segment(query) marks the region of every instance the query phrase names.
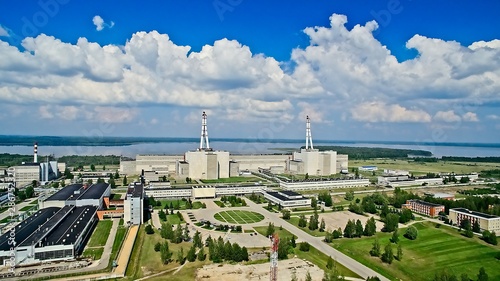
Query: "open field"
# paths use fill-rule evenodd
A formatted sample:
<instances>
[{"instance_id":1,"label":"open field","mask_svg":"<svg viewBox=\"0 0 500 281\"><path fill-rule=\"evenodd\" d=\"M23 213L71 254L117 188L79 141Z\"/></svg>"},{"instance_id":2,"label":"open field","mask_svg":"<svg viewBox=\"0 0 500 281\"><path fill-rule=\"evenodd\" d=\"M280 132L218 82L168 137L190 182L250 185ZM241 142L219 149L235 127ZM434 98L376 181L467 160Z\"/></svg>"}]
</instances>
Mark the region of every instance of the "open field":
<instances>
[{"instance_id":1,"label":"open field","mask_svg":"<svg viewBox=\"0 0 500 281\"><path fill-rule=\"evenodd\" d=\"M167 216L167 221L172 225L176 225L182 222L181 221L181 220L177 214L170 214L168 215Z\"/></svg>"},{"instance_id":2,"label":"open field","mask_svg":"<svg viewBox=\"0 0 500 281\"><path fill-rule=\"evenodd\" d=\"M113 223L111 220L102 220L98 222L96 227L93 233L87 246L90 247L97 247L104 246L110 233L111 228Z\"/></svg>"},{"instance_id":3,"label":"open field","mask_svg":"<svg viewBox=\"0 0 500 281\"><path fill-rule=\"evenodd\" d=\"M222 222L225 222L233 224L244 224L255 223L263 220L264 216L261 214L254 212L247 211L241 210L231 210L229 211L224 211L214 214L214 218Z\"/></svg>"},{"instance_id":4,"label":"open field","mask_svg":"<svg viewBox=\"0 0 500 281\"><path fill-rule=\"evenodd\" d=\"M103 247L98 247L94 248L89 248L85 249L81 256L91 258L94 260L96 260L100 259L103 253L104 249Z\"/></svg>"},{"instance_id":5,"label":"open field","mask_svg":"<svg viewBox=\"0 0 500 281\"><path fill-rule=\"evenodd\" d=\"M258 182L262 180L262 179L255 177L251 176L247 177L241 176L237 176L239 177L221 178L222 179L207 180L199 180L203 183L208 183L206 184L215 183L233 183L252 182Z\"/></svg>"},{"instance_id":6,"label":"open field","mask_svg":"<svg viewBox=\"0 0 500 281\"><path fill-rule=\"evenodd\" d=\"M500 247L488 245L476 237L472 239L464 237L455 229L444 226L437 228L431 223L416 223L415 226L419 231L417 240L412 241L400 236L403 253L402 261L394 260L391 265L382 263L379 257L370 257L369 252L375 237L357 239L343 239L335 240L332 244L335 248L388 277L394 280L398 279L405 280L432 280L436 272L446 271L455 274L458 278L463 273L468 274L470 278L475 278L480 268L484 267L491 280L500 280L500 261L495 258L495 254L499 252ZM377 233L382 249L389 243L392 233ZM397 246L393 245L394 254ZM399 232L404 233L404 229Z\"/></svg>"},{"instance_id":7,"label":"open field","mask_svg":"<svg viewBox=\"0 0 500 281\"><path fill-rule=\"evenodd\" d=\"M279 237L287 237L291 238L293 235L287 230L283 228L284 229L280 229L280 226L276 226L275 224L275 233L277 233ZM267 227L269 226L259 226L257 227L253 227L255 231L264 236L266 235Z\"/></svg>"},{"instance_id":8,"label":"open field","mask_svg":"<svg viewBox=\"0 0 500 281\"><path fill-rule=\"evenodd\" d=\"M397 169L410 171L416 175L420 174L424 174L429 172L433 173L444 172L454 172L458 174L464 174L476 172L480 172L484 170L499 169L500 165L499 163L463 162L446 161L430 162L429 163L423 162L417 162L404 160L382 159L374 159L370 160L349 160L349 167L356 167L368 165L374 165L378 167L377 175L382 173L384 169L390 169L394 170Z\"/></svg>"}]
</instances>

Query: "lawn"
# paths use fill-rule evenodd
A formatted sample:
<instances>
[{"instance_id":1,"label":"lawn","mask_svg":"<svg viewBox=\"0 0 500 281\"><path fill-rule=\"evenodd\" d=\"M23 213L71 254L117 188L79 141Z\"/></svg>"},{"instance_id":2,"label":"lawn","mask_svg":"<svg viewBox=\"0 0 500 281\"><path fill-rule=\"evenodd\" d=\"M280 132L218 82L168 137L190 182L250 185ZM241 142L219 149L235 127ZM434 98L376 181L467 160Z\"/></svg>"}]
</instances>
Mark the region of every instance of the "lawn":
<instances>
[{"instance_id":1,"label":"lawn","mask_svg":"<svg viewBox=\"0 0 500 281\"><path fill-rule=\"evenodd\" d=\"M90 240L88 244L88 247L101 247L105 245L107 240L108 240L109 233L111 232L111 228L113 225L113 221L109 220L103 220L98 222L94 232L90 238Z\"/></svg>"},{"instance_id":2,"label":"lawn","mask_svg":"<svg viewBox=\"0 0 500 281\"><path fill-rule=\"evenodd\" d=\"M216 214L214 216L216 219L222 222L226 222L232 224L242 224L255 223L263 220L264 216L261 214L254 212L247 211L241 210L232 210L228 211L223 211Z\"/></svg>"},{"instance_id":3,"label":"lawn","mask_svg":"<svg viewBox=\"0 0 500 281\"><path fill-rule=\"evenodd\" d=\"M19 211L24 212L29 210L33 208L35 208L35 206L33 205L30 205L26 206L20 209Z\"/></svg>"},{"instance_id":4,"label":"lawn","mask_svg":"<svg viewBox=\"0 0 500 281\"><path fill-rule=\"evenodd\" d=\"M297 246L294 252L297 256L298 258L307 260L311 262L319 267L324 270L327 270L326 266L328 258L329 257L325 254L319 251L315 248L311 246L308 252L303 252L299 250L298 246ZM339 263L336 263L336 266L340 273L347 277L352 277L359 278L359 276L355 273L350 270Z\"/></svg>"},{"instance_id":5,"label":"lawn","mask_svg":"<svg viewBox=\"0 0 500 281\"><path fill-rule=\"evenodd\" d=\"M299 227L298 225L299 221L299 217L293 216L287 221L292 224L298 228L313 236L318 237L326 236L326 232L321 232L318 230L313 230L315 231L310 230L307 226L305 227ZM309 224L309 216L306 216L306 219Z\"/></svg>"},{"instance_id":6,"label":"lawn","mask_svg":"<svg viewBox=\"0 0 500 281\"><path fill-rule=\"evenodd\" d=\"M169 248L173 253L172 259L175 261L165 265L161 263L160 253L154 251L154 245L158 242L164 241L157 232L151 235L146 234L143 227L141 227L134 247L127 271L127 277L131 280L135 280L139 278L170 269L178 267L179 263L175 262L177 251L182 247L185 255L193 243L184 242L177 244L169 242ZM197 261L192 263L187 263L180 272L174 275L169 274L161 275L163 277L154 277L157 279L149 279L152 280L194 280L194 276L196 269L204 264L210 263L207 256L207 261L201 262ZM208 249L206 248L204 250L208 255Z\"/></svg>"},{"instance_id":7,"label":"lawn","mask_svg":"<svg viewBox=\"0 0 500 281\"><path fill-rule=\"evenodd\" d=\"M116 260L118 252L125 238L127 232L127 228L122 226L119 226L116 233L114 241L112 247L112 251L110 257L112 260Z\"/></svg>"},{"instance_id":8,"label":"lawn","mask_svg":"<svg viewBox=\"0 0 500 281\"><path fill-rule=\"evenodd\" d=\"M100 221L99 221L92 235L88 244L88 247L97 247L104 246L110 233L111 228L113 222L110 220L102 220Z\"/></svg>"},{"instance_id":9,"label":"lawn","mask_svg":"<svg viewBox=\"0 0 500 281\"><path fill-rule=\"evenodd\" d=\"M279 237L291 237L294 235L291 233L287 230L283 228L281 230L279 226L275 226L275 233L277 233ZM267 230L268 226L257 226L259 227L254 227L254 230L265 237Z\"/></svg>"},{"instance_id":10,"label":"lawn","mask_svg":"<svg viewBox=\"0 0 500 281\"><path fill-rule=\"evenodd\" d=\"M207 180L199 180L203 183L211 184L212 183L233 183L252 182L258 182L262 180L256 177L243 177L237 176L239 177L221 178L222 179Z\"/></svg>"},{"instance_id":11,"label":"lawn","mask_svg":"<svg viewBox=\"0 0 500 281\"><path fill-rule=\"evenodd\" d=\"M454 229L444 226L436 229L432 223L415 223L419 232L417 240L411 241L401 236L400 241L403 251L403 258L401 262L396 260L390 265L382 263L380 258L370 256L369 254L374 238L348 239L335 240L332 244L335 248L357 260L369 267L392 279L413 280L432 280L436 272L447 271L460 277L462 273L468 274L470 278L475 278L480 268L484 267L491 280L500 280L500 261L495 258L495 254L499 252L500 247L487 245L476 237L472 239L462 236ZM377 233L382 249L388 244L391 234L383 233ZM393 244L393 252L396 253L396 246Z\"/></svg>"},{"instance_id":12,"label":"lawn","mask_svg":"<svg viewBox=\"0 0 500 281\"><path fill-rule=\"evenodd\" d=\"M466 174L486 170L497 169L500 165L497 163L486 163L445 161L431 162L427 163L423 162L417 162L405 160L381 159L373 159L369 160L353 160L348 164L352 167L357 167L367 165L374 165L378 167L377 175L383 172L383 169L395 169L406 170L414 173L415 174L424 174L429 172L433 173L442 172L454 172L458 174Z\"/></svg>"},{"instance_id":13,"label":"lawn","mask_svg":"<svg viewBox=\"0 0 500 281\"><path fill-rule=\"evenodd\" d=\"M172 225L176 225L182 222L181 221L181 220L177 214L170 214L168 215L167 216L167 221Z\"/></svg>"},{"instance_id":14,"label":"lawn","mask_svg":"<svg viewBox=\"0 0 500 281\"><path fill-rule=\"evenodd\" d=\"M175 210L186 210L186 205L187 201L181 200L156 200L161 202L161 207L157 206L155 206L155 209L159 209L170 208L171 203L174 209ZM192 202L192 209L198 209L202 208L202 203L198 201L194 201L196 202Z\"/></svg>"},{"instance_id":15,"label":"lawn","mask_svg":"<svg viewBox=\"0 0 500 281\"><path fill-rule=\"evenodd\" d=\"M81 256L91 258L94 260L96 260L100 259L103 253L104 248L102 247L99 247L95 248L91 248L85 249Z\"/></svg>"}]
</instances>

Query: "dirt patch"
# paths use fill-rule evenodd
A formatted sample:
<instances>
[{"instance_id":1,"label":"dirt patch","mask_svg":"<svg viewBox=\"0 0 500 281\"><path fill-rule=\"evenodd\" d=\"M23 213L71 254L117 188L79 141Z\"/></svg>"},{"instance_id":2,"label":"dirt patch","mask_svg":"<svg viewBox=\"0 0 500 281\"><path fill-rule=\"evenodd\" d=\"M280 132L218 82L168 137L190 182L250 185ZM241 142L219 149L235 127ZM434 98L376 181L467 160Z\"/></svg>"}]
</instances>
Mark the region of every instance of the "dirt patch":
<instances>
[{"instance_id":1,"label":"dirt patch","mask_svg":"<svg viewBox=\"0 0 500 281\"><path fill-rule=\"evenodd\" d=\"M269 280L269 263L264 264L250 265L243 265L239 264L235 265L223 264L225 265L215 264L209 265L197 270L196 279L198 281L218 281L222 280L227 281L256 280ZM311 263L294 257L293 259L278 261L278 281L290 281L294 272L297 280L304 280L307 272L309 272L313 280L321 280L324 274L322 269Z\"/></svg>"},{"instance_id":2,"label":"dirt patch","mask_svg":"<svg viewBox=\"0 0 500 281\"><path fill-rule=\"evenodd\" d=\"M359 215L348 211L339 211L341 212L325 213L319 213L319 218L320 222L323 217L324 221L325 219L326 229L332 231L339 228L339 227L343 230L350 219L358 220L359 219L362 223L364 227L368 219L374 215L368 214L368 216ZM383 222L377 221L378 217L375 216L377 231L381 231L383 226Z\"/></svg>"}]
</instances>

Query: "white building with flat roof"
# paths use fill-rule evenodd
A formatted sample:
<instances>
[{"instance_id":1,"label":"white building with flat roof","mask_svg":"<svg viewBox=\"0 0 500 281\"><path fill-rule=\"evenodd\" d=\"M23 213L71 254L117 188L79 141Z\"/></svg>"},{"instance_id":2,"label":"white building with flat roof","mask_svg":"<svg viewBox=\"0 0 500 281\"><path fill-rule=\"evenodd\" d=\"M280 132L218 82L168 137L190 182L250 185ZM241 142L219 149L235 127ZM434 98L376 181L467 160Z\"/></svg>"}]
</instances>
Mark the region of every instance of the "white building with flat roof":
<instances>
[{"instance_id":1,"label":"white building with flat roof","mask_svg":"<svg viewBox=\"0 0 500 281\"><path fill-rule=\"evenodd\" d=\"M495 231L497 234L500 233L500 217L498 216L487 214L469 210L464 208L454 208L449 210L449 219L452 224L459 226L463 220L467 219L471 224L471 225L478 221L481 230Z\"/></svg>"}]
</instances>

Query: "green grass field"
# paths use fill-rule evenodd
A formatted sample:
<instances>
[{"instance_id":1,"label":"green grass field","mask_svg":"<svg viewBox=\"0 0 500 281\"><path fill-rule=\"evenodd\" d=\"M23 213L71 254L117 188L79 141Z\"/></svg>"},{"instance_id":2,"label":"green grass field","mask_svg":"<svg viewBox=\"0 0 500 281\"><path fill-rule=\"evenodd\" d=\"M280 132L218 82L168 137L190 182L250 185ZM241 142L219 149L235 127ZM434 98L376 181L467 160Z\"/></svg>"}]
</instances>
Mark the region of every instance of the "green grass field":
<instances>
[{"instance_id":1,"label":"green grass field","mask_svg":"<svg viewBox=\"0 0 500 281\"><path fill-rule=\"evenodd\" d=\"M335 248L391 279L412 280L432 280L436 272L446 271L455 274L458 278L464 272L471 278L475 279L480 267L484 267L491 280L500 280L500 261L494 258L499 251L500 247L488 245L476 237L472 239L462 236L457 230L444 226L436 229L432 223L418 223L414 225L419 231L417 240L412 241L400 236L403 253L402 261L395 260L389 265L381 262L380 258L368 255L375 238L347 239L335 240L332 244ZM382 233L377 233L381 246L382 253L392 234ZM396 253L397 246L393 244L393 252ZM403 228L400 233L404 232Z\"/></svg>"},{"instance_id":2,"label":"green grass field","mask_svg":"<svg viewBox=\"0 0 500 281\"><path fill-rule=\"evenodd\" d=\"M224 178L219 179L209 180L199 180L203 183L208 183L206 184L215 183L233 183L252 182L256 182L261 181L261 179L256 177L247 177L240 176L236 177Z\"/></svg>"},{"instance_id":3,"label":"green grass field","mask_svg":"<svg viewBox=\"0 0 500 281\"><path fill-rule=\"evenodd\" d=\"M167 221L172 225L176 225L180 223L181 223L181 219L179 218L177 214L171 214L167 215Z\"/></svg>"},{"instance_id":4,"label":"green grass field","mask_svg":"<svg viewBox=\"0 0 500 281\"><path fill-rule=\"evenodd\" d=\"M283 228L281 230L279 226L275 226L275 234L276 232L279 236L280 237L290 237L290 238L294 235L291 233L287 230ZM260 226L256 227L253 227L254 230L265 237L267 230L268 226Z\"/></svg>"},{"instance_id":5,"label":"green grass field","mask_svg":"<svg viewBox=\"0 0 500 281\"><path fill-rule=\"evenodd\" d=\"M299 227L298 225L299 221L299 217L292 216L288 222L289 222L298 228L313 236L317 237L321 237L326 236L326 232L321 232L318 230L313 230L315 231L310 230L307 226L305 227ZM309 217L310 216L306 215L306 219L309 224Z\"/></svg>"},{"instance_id":6,"label":"green grass field","mask_svg":"<svg viewBox=\"0 0 500 281\"><path fill-rule=\"evenodd\" d=\"M103 253L104 249L103 247L99 247L95 248L89 248L85 250L84 251L82 254L83 257L93 258L91 259L96 260L100 259Z\"/></svg>"},{"instance_id":7,"label":"green grass field","mask_svg":"<svg viewBox=\"0 0 500 281\"><path fill-rule=\"evenodd\" d=\"M218 213L214 215L215 219L216 219L222 222L226 222L232 224L242 224L255 223L263 220L264 216L261 214L254 212L239 210L232 210L228 211L223 211Z\"/></svg>"},{"instance_id":8,"label":"green grass field","mask_svg":"<svg viewBox=\"0 0 500 281\"><path fill-rule=\"evenodd\" d=\"M105 245L108 237L109 236L113 221L109 220L102 220L100 221L99 221L92 235L88 244L88 247L100 247Z\"/></svg>"},{"instance_id":9,"label":"green grass field","mask_svg":"<svg viewBox=\"0 0 500 281\"><path fill-rule=\"evenodd\" d=\"M480 172L484 170L499 169L500 165L499 163L485 163L441 161L428 163L403 160L383 159L374 159L370 160L349 160L349 167L357 167L367 165L374 165L378 167L378 171L376 171L376 176L382 173L384 169L397 169L410 171L416 175L419 174L424 174L428 172L434 173L443 172L454 172L458 174L467 173Z\"/></svg>"},{"instance_id":10,"label":"green grass field","mask_svg":"<svg viewBox=\"0 0 500 281\"><path fill-rule=\"evenodd\" d=\"M19 211L24 212L29 210L35 207L34 205L30 205L26 206L20 209Z\"/></svg>"}]
</instances>

